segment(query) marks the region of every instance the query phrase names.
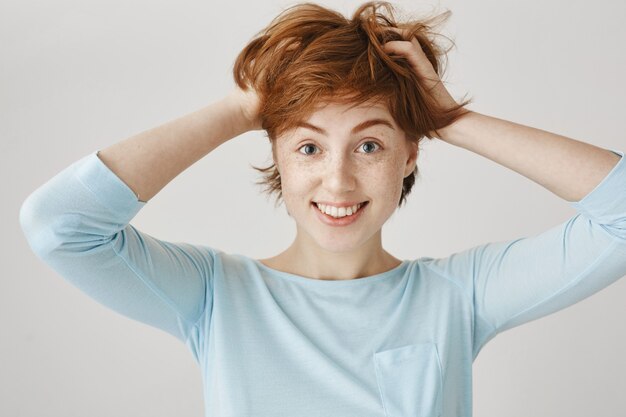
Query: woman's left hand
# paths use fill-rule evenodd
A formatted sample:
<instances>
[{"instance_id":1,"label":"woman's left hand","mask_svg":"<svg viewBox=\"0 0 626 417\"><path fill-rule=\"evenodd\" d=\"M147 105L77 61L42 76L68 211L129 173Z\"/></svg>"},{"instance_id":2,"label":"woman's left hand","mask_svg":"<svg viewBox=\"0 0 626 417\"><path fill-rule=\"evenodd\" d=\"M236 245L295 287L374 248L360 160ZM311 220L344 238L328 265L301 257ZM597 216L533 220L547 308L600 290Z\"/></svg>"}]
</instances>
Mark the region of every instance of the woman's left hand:
<instances>
[{"instance_id":1,"label":"woman's left hand","mask_svg":"<svg viewBox=\"0 0 626 417\"><path fill-rule=\"evenodd\" d=\"M392 41L388 41L383 44L383 50L389 54L394 53L407 59L414 71L426 80L428 90L432 91L433 95L441 107L447 109L457 105L457 103L444 86L443 83L425 54L417 38L415 36L412 40ZM396 31L406 39L408 30L400 28L389 27L385 29Z\"/></svg>"}]
</instances>

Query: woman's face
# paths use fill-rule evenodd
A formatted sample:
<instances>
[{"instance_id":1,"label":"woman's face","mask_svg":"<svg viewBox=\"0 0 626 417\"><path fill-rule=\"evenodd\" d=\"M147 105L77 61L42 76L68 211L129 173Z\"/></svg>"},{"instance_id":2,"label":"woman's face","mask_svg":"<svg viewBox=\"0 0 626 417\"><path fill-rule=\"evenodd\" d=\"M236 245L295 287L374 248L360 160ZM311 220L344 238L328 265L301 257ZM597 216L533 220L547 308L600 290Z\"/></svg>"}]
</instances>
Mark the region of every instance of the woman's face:
<instances>
[{"instance_id":1,"label":"woman's face","mask_svg":"<svg viewBox=\"0 0 626 417\"><path fill-rule=\"evenodd\" d=\"M417 154L417 146L406 139L403 131L399 129L385 105L381 103L360 105L349 109L349 105L330 102L321 104L308 120L302 121L299 127L285 133L276 139L273 150L274 161L281 176L282 196L289 215L295 220L298 231L297 238L332 252L342 252L357 249L379 234L382 226L397 208L402 190L403 179L414 171ZM325 203L332 206L344 208L330 213L335 215L348 214L352 211L344 207L359 203L365 203L354 213L336 221L332 215L322 213L316 203Z\"/></svg>"}]
</instances>

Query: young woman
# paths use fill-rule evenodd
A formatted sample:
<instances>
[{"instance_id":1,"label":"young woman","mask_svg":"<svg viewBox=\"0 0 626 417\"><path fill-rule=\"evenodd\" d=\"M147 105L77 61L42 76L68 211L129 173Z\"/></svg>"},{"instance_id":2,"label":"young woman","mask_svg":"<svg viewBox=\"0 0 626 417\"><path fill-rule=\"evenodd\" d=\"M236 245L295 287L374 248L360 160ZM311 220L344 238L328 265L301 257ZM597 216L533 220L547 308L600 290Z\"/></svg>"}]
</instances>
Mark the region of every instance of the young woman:
<instances>
[{"instance_id":1,"label":"young woman","mask_svg":"<svg viewBox=\"0 0 626 417\"><path fill-rule=\"evenodd\" d=\"M440 81L440 51L429 38L429 21L397 22L388 3L364 3L349 20L331 10L309 3L290 7L247 45L238 57L233 70L238 87L231 94L195 112L85 156L56 175L27 198L20 211L21 226L34 252L57 272L99 302L120 313L170 333L188 346L202 371L207 416L324 416L397 417L472 416L472 363L484 345L502 331L563 309L610 285L626 273L626 165L623 151L604 149L569 138L464 109L468 102L457 104ZM442 258L398 259L382 247L381 230L386 221L405 200L415 181L419 141L433 136L486 157L542 185L577 209L576 215L542 233L505 242L488 243ZM271 143L274 165L261 169L267 189L281 197L298 230L291 246L266 260L228 254L214 247L162 241L132 226L129 221L172 179L226 141L250 130L266 130Z\"/></svg>"}]
</instances>

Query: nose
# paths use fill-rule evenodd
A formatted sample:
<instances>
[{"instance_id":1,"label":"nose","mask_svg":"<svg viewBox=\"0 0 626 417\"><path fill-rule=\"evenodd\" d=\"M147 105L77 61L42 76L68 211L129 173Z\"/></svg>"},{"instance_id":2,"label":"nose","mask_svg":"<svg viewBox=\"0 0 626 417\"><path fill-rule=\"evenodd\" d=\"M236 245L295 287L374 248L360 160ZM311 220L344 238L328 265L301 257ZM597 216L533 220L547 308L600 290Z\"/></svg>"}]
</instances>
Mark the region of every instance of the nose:
<instances>
[{"instance_id":1,"label":"nose","mask_svg":"<svg viewBox=\"0 0 626 417\"><path fill-rule=\"evenodd\" d=\"M341 155L335 155L327 161L324 171L323 183L331 196L345 196L354 191L356 187L356 168L349 156Z\"/></svg>"}]
</instances>

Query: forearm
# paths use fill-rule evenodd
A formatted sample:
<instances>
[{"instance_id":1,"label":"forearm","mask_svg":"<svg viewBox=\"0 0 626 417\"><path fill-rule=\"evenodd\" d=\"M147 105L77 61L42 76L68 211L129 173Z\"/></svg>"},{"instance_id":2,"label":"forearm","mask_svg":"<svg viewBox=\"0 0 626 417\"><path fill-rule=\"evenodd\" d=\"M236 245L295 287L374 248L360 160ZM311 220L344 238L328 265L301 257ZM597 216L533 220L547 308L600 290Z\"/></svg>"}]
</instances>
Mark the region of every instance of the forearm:
<instances>
[{"instance_id":1,"label":"forearm","mask_svg":"<svg viewBox=\"0 0 626 417\"><path fill-rule=\"evenodd\" d=\"M209 153L221 144L249 130L248 124L241 114L235 102L228 96L193 112L128 138L99 151L98 155L105 165L109 168L137 194L139 200L148 201L180 173Z\"/></svg>"},{"instance_id":2,"label":"forearm","mask_svg":"<svg viewBox=\"0 0 626 417\"><path fill-rule=\"evenodd\" d=\"M595 188L617 163L621 157L608 150L583 142L539 129L496 118L475 112L471 112L447 127L439 130L444 141L476 153L515 171L539 184L560 197L568 201L579 201Z\"/></svg>"}]
</instances>

